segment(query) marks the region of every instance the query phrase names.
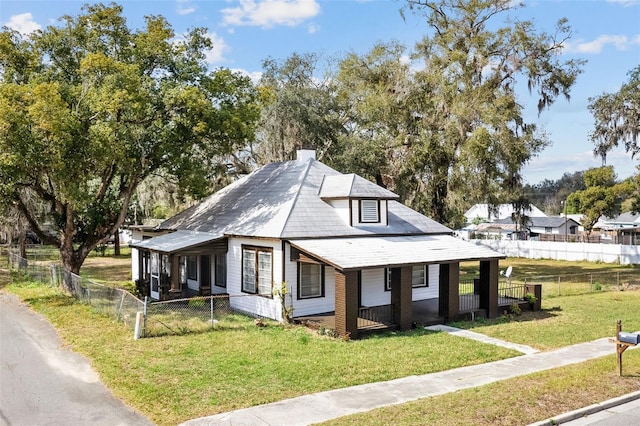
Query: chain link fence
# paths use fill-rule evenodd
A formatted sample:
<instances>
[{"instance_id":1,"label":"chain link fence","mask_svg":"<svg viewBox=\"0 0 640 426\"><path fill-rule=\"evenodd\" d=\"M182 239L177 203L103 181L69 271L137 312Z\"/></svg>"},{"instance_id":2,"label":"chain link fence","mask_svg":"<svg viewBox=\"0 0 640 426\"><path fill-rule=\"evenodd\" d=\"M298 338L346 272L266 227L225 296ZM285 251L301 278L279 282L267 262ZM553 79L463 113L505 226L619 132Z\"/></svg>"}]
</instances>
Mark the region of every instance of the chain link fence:
<instances>
[{"instance_id":1,"label":"chain link fence","mask_svg":"<svg viewBox=\"0 0 640 426\"><path fill-rule=\"evenodd\" d=\"M517 280L529 284L542 284L543 297L578 295L604 291L621 291L635 289L640 289L640 272L634 271L616 271L612 272L599 272L563 275L555 275L519 278L514 277L513 282Z\"/></svg>"},{"instance_id":2,"label":"chain link fence","mask_svg":"<svg viewBox=\"0 0 640 426\"><path fill-rule=\"evenodd\" d=\"M247 324L247 317L253 316L232 308L232 299L259 297L255 295L216 295L158 302L143 301L125 290L103 285L64 270L61 265L48 263L48 261L29 261L9 250L8 259L10 268L26 274L33 280L53 287L62 286L79 300L91 306L99 312L123 323L132 330L136 330L136 318L141 315L142 319L137 335L144 337L175 335L211 330L217 327L234 327L234 324ZM543 297L549 297L585 294L602 291L621 291L640 288L640 274L636 271L617 271L613 272L599 272L565 275L526 277L513 276L508 284L514 288L528 284L542 284ZM466 280L468 287L461 288L461 293L474 293L472 280ZM237 301L234 305L243 305L242 301Z\"/></svg>"},{"instance_id":3,"label":"chain link fence","mask_svg":"<svg viewBox=\"0 0 640 426\"><path fill-rule=\"evenodd\" d=\"M130 293L122 289L106 286L87 279L58 267L61 271L64 278L63 280L64 286L75 298L88 305L101 314L114 318L116 321L124 323L129 328L134 330L136 326L136 317L138 312L144 312L145 303Z\"/></svg>"},{"instance_id":4,"label":"chain link fence","mask_svg":"<svg viewBox=\"0 0 640 426\"><path fill-rule=\"evenodd\" d=\"M30 262L26 259L10 251L8 253L8 264L10 269L17 271L28 276L32 280L49 286L56 287L60 285L62 281L61 269L55 264L46 263Z\"/></svg>"},{"instance_id":5,"label":"chain link fence","mask_svg":"<svg viewBox=\"0 0 640 426\"><path fill-rule=\"evenodd\" d=\"M151 337L169 335L177 335L210 330L216 326L230 328L247 323L247 319L252 316L232 308L229 297L259 297L254 295L239 296L217 295L172 300L160 302L152 302L145 297L144 301L123 289L103 285L65 270L60 264L46 264L42 261L31 261L21 257L14 252L8 251L8 261L10 269L26 275L35 282L54 287L62 287L75 298L88 305L101 314L115 319L134 331L134 337Z\"/></svg>"},{"instance_id":6,"label":"chain link fence","mask_svg":"<svg viewBox=\"0 0 640 426\"><path fill-rule=\"evenodd\" d=\"M211 295L213 296L197 297L150 303L146 305L144 331L146 337L168 335L176 335L211 330L218 324L229 316L237 314L231 307L229 295Z\"/></svg>"}]
</instances>

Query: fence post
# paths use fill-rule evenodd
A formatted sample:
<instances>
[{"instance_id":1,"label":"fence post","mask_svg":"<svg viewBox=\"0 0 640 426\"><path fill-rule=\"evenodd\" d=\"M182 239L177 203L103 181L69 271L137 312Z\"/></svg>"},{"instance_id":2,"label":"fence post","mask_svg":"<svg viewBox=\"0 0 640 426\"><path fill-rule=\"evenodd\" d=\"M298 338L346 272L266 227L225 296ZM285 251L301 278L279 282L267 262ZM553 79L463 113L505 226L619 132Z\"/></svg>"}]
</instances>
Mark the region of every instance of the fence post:
<instances>
[{"instance_id":1,"label":"fence post","mask_svg":"<svg viewBox=\"0 0 640 426\"><path fill-rule=\"evenodd\" d=\"M558 276L558 294L556 295L560 296L561 294L561 278L562 277Z\"/></svg>"},{"instance_id":2,"label":"fence post","mask_svg":"<svg viewBox=\"0 0 640 426\"><path fill-rule=\"evenodd\" d=\"M122 295L120 305L118 309L118 311L116 315L116 321L119 321L120 319L120 314L121 314L125 298L126 293L123 291L121 291Z\"/></svg>"},{"instance_id":3,"label":"fence post","mask_svg":"<svg viewBox=\"0 0 640 426\"><path fill-rule=\"evenodd\" d=\"M588 274L590 275L590 292L593 292L593 275L592 273Z\"/></svg>"},{"instance_id":4,"label":"fence post","mask_svg":"<svg viewBox=\"0 0 640 426\"><path fill-rule=\"evenodd\" d=\"M140 338L141 326L144 320L143 319L143 313L141 312L137 312L136 315L135 327L134 332L134 340L136 340Z\"/></svg>"},{"instance_id":5,"label":"fence post","mask_svg":"<svg viewBox=\"0 0 640 426\"><path fill-rule=\"evenodd\" d=\"M146 295L144 298L143 317L143 323L142 336L146 336L146 332L147 314L147 308L148 298Z\"/></svg>"},{"instance_id":6,"label":"fence post","mask_svg":"<svg viewBox=\"0 0 640 426\"><path fill-rule=\"evenodd\" d=\"M211 327L213 330L214 326L214 299L213 295L210 295L210 319Z\"/></svg>"},{"instance_id":7,"label":"fence post","mask_svg":"<svg viewBox=\"0 0 640 426\"><path fill-rule=\"evenodd\" d=\"M620 273L619 270L616 274L616 284L619 289L620 284L620 280L619 277Z\"/></svg>"}]
</instances>

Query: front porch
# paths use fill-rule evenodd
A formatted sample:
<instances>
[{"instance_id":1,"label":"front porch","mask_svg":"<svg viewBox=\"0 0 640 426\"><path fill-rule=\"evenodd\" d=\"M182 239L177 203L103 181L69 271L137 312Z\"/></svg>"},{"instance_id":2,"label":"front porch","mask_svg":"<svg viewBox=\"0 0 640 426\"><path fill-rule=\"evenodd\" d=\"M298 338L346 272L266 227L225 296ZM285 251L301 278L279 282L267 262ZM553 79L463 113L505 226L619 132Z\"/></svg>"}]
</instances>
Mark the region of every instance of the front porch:
<instances>
[{"instance_id":1,"label":"front porch","mask_svg":"<svg viewBox=\"0 0 640 426\"><path fill-rule=\"evenodd\" d=\"M399 329L398 325L393 318L393 305L381 305L383 306L362 307L358 308L357 329L360 336L373 332ZM440 302L439 298L412 301L412 326L426 326L446 323L445 317L441 316L439 312ZM461 294L460 299L460 310L458 314L458 318L470 319L487 316L486 310L480 307L480 294ZM336 317L334 311L314 315L294 317L293 320L317 329L322 327L326 329L335 330L336 326ZM498 299L498 312L508 311L512 303L527 304L523 297L516 297L510 294L501 294Z\"/></svg>"}]
</instances>

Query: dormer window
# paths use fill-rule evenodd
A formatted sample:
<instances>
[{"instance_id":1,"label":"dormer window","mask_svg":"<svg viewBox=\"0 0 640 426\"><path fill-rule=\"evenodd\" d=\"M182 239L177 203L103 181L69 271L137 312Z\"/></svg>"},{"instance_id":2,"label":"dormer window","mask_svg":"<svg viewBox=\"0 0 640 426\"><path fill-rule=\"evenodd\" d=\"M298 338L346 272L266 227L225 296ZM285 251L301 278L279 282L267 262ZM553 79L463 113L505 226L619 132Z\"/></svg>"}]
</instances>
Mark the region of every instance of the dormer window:
<instances>
[{"instance_id":1,"label":"dormer window","mask_svg":"<svg viewBox=\"0 0 640 426\"><path fill-rule=\"evenodd\" d=\"M379 200L360 200L360 223L380 223L380 205Z\"/></svg>"}]
</instances>

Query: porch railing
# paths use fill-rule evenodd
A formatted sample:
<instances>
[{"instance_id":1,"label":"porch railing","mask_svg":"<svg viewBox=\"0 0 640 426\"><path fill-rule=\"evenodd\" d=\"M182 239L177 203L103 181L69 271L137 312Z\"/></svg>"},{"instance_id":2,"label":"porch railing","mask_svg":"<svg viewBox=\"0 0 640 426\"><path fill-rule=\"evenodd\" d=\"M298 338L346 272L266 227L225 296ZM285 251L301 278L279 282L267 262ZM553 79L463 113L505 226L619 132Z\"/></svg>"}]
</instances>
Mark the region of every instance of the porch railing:
<instances>
[{"instance_id":1,"label":"porch railing","mask_svg":"<svg viewBox=\"0 0 640 426\"><path fill-rule=\"evenodd\" d=\"M480 301L479 296L479 284L477 283L477 279L471 278L461 278L459 282L459 312L469 312L478 310Z\"/></svg>"},{"instance_id":2,"label":"porch railing","mask_svg":"<svg viewBox=\"0 0 640 426\"><path fill-rule=\"evenodd\" d=\"M478 278L461 279L459 285L459 312L467 312L476 311L480 309L480 295L479 282ZM525 284L513 284L507 281L501 281L498 285L498 302L500 306L508 305L516 301L525 300L526 288Z\"/></svg>"},{"instance_id":3,"label":"porch railing","mask_svg":"<svg viewBox=\"0 0 640 426\"><path fill-rule=\"evenodd\" d=\"M383 327L394 325L393 314L393 304L385 305L358 308L358 329L374 328Z\"/></svg>"},{"instance_id":4,"label":"porch railing","mask_svg":"<svg viewBox=\"0 0 640 426\"><path fill-rule=\"evenodd\" d=\"M499 300L499 304L504 304L518 300L525 300L526 290L526 286L523 284L512 284L507 282L505 283L499 283L498 294Z\"/></svg>"}]
</instances>

